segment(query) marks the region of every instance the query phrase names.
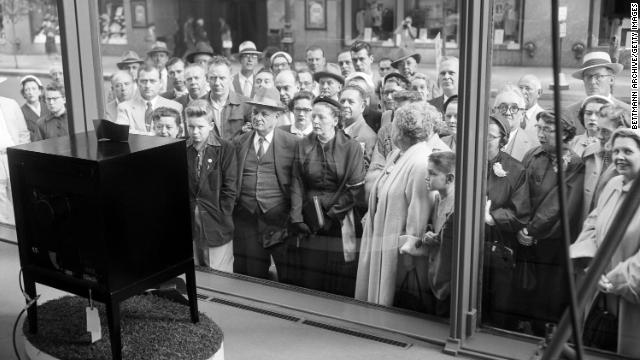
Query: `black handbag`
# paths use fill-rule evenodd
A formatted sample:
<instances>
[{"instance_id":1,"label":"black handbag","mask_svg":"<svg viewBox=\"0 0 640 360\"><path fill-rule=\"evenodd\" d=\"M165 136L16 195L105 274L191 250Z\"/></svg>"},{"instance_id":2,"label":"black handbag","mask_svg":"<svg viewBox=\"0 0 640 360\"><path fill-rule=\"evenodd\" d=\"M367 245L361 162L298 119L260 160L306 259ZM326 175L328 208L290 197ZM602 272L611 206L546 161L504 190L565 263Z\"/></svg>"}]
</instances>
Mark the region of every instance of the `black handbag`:
<instances>
[{"instance_id":1,"label":"black handbag","mask_svg":"<svg viewBox=\"0 0 640 360\"><path fill-rule=\"evenodd\" d=\"M522 253L519 260L516 264L515 271L515 279L517 288L521 290L530 291L535 290L537 286L536 269L536 263L533 261L534 255L530 253L534 250L530 247L520 246L518 251Z\"/></svg>"},{"instance_id":2,"label":"black handbag","mask_svg":"<svg viewBox=\"0 0 640 360\"><path fill-rule=\"evenodd\" d=\"M498 269L513 270L516 266L514 249L504 244L500 231L490 226L487 235L488 240L485 243L485 258L489 267Z\"/></svg>"},{"instance_id":3,"label":"black handbag","mask_svg":"<svg viewBox=\"0 0 640 360\"><path fill-rule=\"evenodd\" d=\"M590 310L585 322L583 336L584 345L608 351L616 352L617 348L618 326L618 318L607 310L607 298L606 294L599 292Z\"/></svg>"}]
</instances>

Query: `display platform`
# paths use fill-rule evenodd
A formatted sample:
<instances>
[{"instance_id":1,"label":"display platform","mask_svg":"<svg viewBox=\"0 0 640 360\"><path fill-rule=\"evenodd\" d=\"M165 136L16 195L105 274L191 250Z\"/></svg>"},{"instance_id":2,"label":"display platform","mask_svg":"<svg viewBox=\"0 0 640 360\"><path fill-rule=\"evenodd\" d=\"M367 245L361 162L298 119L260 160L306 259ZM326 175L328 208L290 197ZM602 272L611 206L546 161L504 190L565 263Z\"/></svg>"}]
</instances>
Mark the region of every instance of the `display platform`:
<instances>
[{"instance_id":1,"label":"display platform","mask_svg":"<svg viewBox=\"0 0 640 360\"><path fill-rule=\"evenodd\" d=\"M224 360L223 332L206 314L200 313L200 321L195 324L191 322L189 307L162 297L150 295L138 295L121 303L122 341L122 358L126 360L151 359L159 359ZM105 305L97 303L93 304L98 310L101 324L102 338L92 344L90 335L86 330L86 308L90 305L85 298L74 296L67 296L38 305L38 332L34 334L29 333L26 321L23 327L25 352L30 360L107 360L112 359Z\"/></svg>"}]
</instances>

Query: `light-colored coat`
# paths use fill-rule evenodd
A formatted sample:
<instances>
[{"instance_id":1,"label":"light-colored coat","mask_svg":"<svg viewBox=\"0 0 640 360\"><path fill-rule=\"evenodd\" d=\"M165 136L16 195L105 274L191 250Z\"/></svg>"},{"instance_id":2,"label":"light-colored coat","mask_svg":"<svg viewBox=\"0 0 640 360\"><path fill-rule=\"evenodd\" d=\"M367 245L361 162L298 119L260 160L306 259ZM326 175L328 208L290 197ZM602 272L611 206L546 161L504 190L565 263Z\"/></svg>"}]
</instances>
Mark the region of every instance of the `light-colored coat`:
<instances>
[{"instance_id":1,"label":"light-colored coat","mask_svg":"<svg viewBox=\"0 0 640 360\"><path fill-rule=\"evenodd\" d=\"M412 146L400 157L400 149L396 149L390 154L384 170L374 184L369 200L369 211L365 217L362 241L356 281L355 298L387 306L393 305L395 293L408 270L417 265L419 274L426 276L427 258L399 254L399 249L403 244L400 235L407 235L421 238L425 232L434 200L434 193L429 192L424 181L427 173L427 157L432 151L425 141ZM424 287L428 288L425 280Z\"/></svg>"},{"instance_id":2,"label":"light-colored coat","mask_svg":"<svg viewBox=\"0 0 640 360\"><path fill-rule=\"evenodd\" d=\"M117 109L117 123L131 126L129 132L133 134L153 135L153 131L149 132L147 131L145 122L146 102L141 96L137 95L131 99L118 104ZM183 109L180 103L157 96L153 108L154 110L160 107L168 107L177 110L180 114Z\"/></svg>"},{"instance_id":3,"label":"light-colored coat","mask_svg":"<svg viewBox=\"0 0 640 360\"><path fill-rule=\"evenodd\" d=\"M504 147L503 151L511 156L517 160L522 162L525 154L531 149L537 146L535 141L531 140L524 130L519 127L515 130L516 134L513 139L513 140L508 142Z\"/></svg>"},{"instance_id":4,"label":"light-colored coat","mask_svg":"<svg viewBox=\"0 0 640 360\"><path fill-rule=\"evenodd\" d=\"M25 119L19 104L15 100L4 97L0 97L0 110L9 135L11 138L13 143L7 146L9 146L24 144L30 142L30 133L27 127ZM3 150L6 146L1 146Z\"/></svg>"},{"instance_id":5,"label":"light-colored coat","mask_svg":"<svg viewBox=\"0 0 640 360\"><path fill-rule=\"evenodd\" d=\"M115 100L110 101L105 105L105 109L104 118L110 121L115 122L117 121L117 110L118 104L117 100L113 99Z\"/></svg>"},{"instance_id":6,"label":"light-colored coat","mask_svg":"<svg viewBox=\"0 0 640 360\"><path fill-rule=\"evenodd\" d=\"M617 295L618 303L618 353L635 358L640 357L640 235L640 212L636 209L635 214L619 246L615 252L607 269L606 276L613 285L612 294ZM597 206L589 215L577 240L570 248L571 258L588 257L593 257L604 240L605 236L616 217L618 211L630 188L633 183L623 184L623 176L619 175L611 179L600 195Z\"/></svg>"}]
</instances>

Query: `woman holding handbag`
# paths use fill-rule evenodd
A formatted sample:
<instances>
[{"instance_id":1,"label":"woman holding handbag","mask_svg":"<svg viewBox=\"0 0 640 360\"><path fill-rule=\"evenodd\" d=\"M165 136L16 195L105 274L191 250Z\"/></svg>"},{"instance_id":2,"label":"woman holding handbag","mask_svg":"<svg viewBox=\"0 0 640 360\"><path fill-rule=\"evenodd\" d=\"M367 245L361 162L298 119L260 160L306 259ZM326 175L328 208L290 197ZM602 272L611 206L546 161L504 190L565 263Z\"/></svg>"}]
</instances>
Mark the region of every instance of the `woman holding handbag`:
<instances>
[{"instance_id":1,"label":"woman holding handbag","mask_svg":"<svg viewBox=\"0 0 640 360\"><path fill-rule=\"evenodd\" d=\"M490 116L487 140L487 156L488 160L487 179L487 201L485 209L485 237L483 279L483 316L484 322L500 328L516 330L517 320L512 316L522 308L519 303L514 297L514 285L515 263L517 248L516 235L519 230L525 226L530 214L529 190L524 167L520 162L499 149L506 145L510 137L511 127L507 119Z\"/></svg>"},{"instance_id":2,"label":"woman holding handbag","mask_svg":"<svg viewBox=\"0 0 640 360\"><path fill-rule=\"evenodd\" d=\"M296 148L292 173L291 198L292 205L291 212L292 224L299 234L299 244L301 285L308 288L353 297L354 293L357 264L357 249L353 208L358 203L363 202L364 168L363 150L359 142L349 138L338 126L341 112L341 105L331 98L319 97L313 101L312 120L313 132L300 140Z\"/></svg>"},{"instance_id":3,"label":"woman holding handbag","mask_svg":"<svg viewBox=\"0 0 640 360\"><path fill-rule=\"evenodd\" d=\"M531 213L526 225L518 231L519 251L525 248L526 256L518 256L515 281L520 293L519 300L526 312L521 317L520 329L542 337L545 333L546 323L557 323L569 302L569 296L564 269L566 256L560 217L561 213L558 191L558 172L562 171L565 175L566 197L566 210L569 216L571 234L578 234L581 216L574 216L580 213L582 206L584 175L584 166L582 160L570 148L570 141L575 137L576 127L559 114L548 111L541 111L537 116L537 129L538 139L541 145L528 151L523 159L529 190ZM556 144L556 130L561 132L562 143ZM561 148L562 157L558 159L556 155L556 146ZM560 117L560 129L555 126L556 117Z\"/></svg>"},{"instance_id":4,"label":"woman holding handbag","mask_svg":"<svg viewBox=\"0 0 640 360\"><path fill-rule=\"evenodd\" d=\"M599 295L589 314L585 328L585 336L590 335L584 345L596 346L617 352L622 355L635 358L640 357L640 237L640 212L636 209L635 214L607 269L598 282ZM616 130L611 137L612 159L619 175L611 179L603 189L595 208L586 219L579 237L570 249L570 257L576 259L594 257L603 241L633 183L640 175L640 131L626 128ZM593 316L599 316L602 324L612 318L617 318L617 334L601 331L604 326L589 331L589 323L593 323ZM602 311L598 312L600 306L606 306Z\"/></svg>"}]
</instances>

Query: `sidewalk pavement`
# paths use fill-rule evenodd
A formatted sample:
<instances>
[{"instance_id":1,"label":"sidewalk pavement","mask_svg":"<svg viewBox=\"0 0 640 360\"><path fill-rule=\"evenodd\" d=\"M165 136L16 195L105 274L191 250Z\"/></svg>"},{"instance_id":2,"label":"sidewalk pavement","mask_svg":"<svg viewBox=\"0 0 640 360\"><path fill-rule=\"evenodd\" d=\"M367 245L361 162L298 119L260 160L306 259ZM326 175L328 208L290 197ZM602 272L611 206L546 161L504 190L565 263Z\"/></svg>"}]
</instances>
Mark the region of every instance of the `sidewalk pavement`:
<instances>
[{"instance_id":1,"label":"sidewalk pavement","mask_svg":"<svg viewBox=\"0 0 640 360\"><path fill-rule=\"evenodd\" d=\"M549 85L553 83L553 76L551 67L492 66L491 89L492 95L506 83L516 83L523 74L534 74L541 80L543 87L543 94L542 101L551 101L552 95ZM18 55L18 68L15 68L14 56L10 54L0 54L0 76L15 75L20 76L31 74L47 77L50 66L55 62L60 62L60 59L50 59L45 55ZM583 85L581 80L574 79L570 75L577 69L573 68L563 68L562 70L569 86L568 90L562 91L563 103L577 101L584 98ZM617 77L613 92L614 96L628 101L630 97L631 79L629 69L624 69ZM103 72L106 80L117 68L118 57L110 56L103 56ZM435 79L437 75L433 64L419 64L419 71L431 76ZM234 70L238 69L239 65L235 62L233 66ZM302 62L297 65L303 66Z\"/></svg>"}]
</instances>

